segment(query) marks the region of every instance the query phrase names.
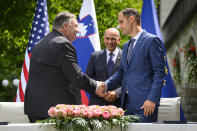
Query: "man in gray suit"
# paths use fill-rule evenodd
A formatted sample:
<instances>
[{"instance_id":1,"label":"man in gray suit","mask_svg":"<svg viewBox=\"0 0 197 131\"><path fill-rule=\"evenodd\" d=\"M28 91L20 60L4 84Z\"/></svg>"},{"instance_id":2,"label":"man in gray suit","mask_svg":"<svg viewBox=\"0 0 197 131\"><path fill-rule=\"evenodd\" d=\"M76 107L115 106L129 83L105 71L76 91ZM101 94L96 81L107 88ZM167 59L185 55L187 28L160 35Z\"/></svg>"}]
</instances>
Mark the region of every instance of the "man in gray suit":
<instances>
[{"instance_id":1,"label":"man in gray suit","mask_svg":"<svg viewBox=\"0 0 197 131\"><path fill-rule=\"evenodd\" d=\"M76 39L76 33L78 33L78 23L76 19L76 16L68 12L63 11L58 14L57 15L53 23L53 31L43 38L34 48L31 57L29 76L25 93L24 112L28 115L30 122L34 122L37 120L42 120L49 117L48 114L48 110L51 106L55 106L58 104L80 104L79 102L80 96L77 97L76 94L77 90L82 89L86 91L91 94L95 93L95 90L98 85L98 90L105 90L100 88L101 82L97 82L89 78L89 77L82 73L80 68L77 62L77 57L75 49L71 42ZM69 86L73 84L75 86Z\"/></svg>"},{"instance_id":2,"label":"man in gray suit","mask_svg":"<svg viewBox=\"0 0 197 131\"><path fill-rule=\"evenodd\" d=\"M119 67L122 55L122 51L117 46L120 42L120 35L118 30L114 28L110 28L106 30L104 36L104 41L106 48L105 50L98 51L93 53L91 56L87 67L86 74L90 77L96 80L100 81L104 81L108 79L118 68ZM89 105L114 105L119 107L120 105L120 98L118 98L120 94L121 90L119 86L119 88L115 90L109 90L102 98L95 94L93 94L91 95Z\"/></svg>"}]
</instances>

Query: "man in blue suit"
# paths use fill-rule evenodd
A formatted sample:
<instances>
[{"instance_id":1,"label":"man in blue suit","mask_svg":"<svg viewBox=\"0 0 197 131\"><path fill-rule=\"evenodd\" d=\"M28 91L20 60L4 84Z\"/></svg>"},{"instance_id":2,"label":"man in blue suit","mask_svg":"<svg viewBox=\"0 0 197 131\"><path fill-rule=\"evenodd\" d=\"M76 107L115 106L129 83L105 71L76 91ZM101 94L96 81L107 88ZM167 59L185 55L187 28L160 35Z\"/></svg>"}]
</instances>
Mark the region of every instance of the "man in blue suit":
<instances>
[{"instance_id":1,"label":"man in blue suit","mask_svg":"<svg viewBox=\"0 0 197 131\"><path fill-rule=\"evenodd\" d=\"M127 8L119 13L118 19L119 23L119 27L124 35L128 35L132 38L128 42L124 44L123 48L122 57L121 63L119 69L107 80L105 82L107 90L113 90L118 85L122 84L121 95L121 105L126 111L127 109L126 115L130 115L132 114L141 116L141 122L157 122L158 109L161 93L162 88L165 76L165 72L164 51L162 47L162 42L158 37L147 32L141 28L141 22L140 15L138 11L132 8ZM100 96L104 95L100 92L96 92Z\"/></svg>"}]
</instances>

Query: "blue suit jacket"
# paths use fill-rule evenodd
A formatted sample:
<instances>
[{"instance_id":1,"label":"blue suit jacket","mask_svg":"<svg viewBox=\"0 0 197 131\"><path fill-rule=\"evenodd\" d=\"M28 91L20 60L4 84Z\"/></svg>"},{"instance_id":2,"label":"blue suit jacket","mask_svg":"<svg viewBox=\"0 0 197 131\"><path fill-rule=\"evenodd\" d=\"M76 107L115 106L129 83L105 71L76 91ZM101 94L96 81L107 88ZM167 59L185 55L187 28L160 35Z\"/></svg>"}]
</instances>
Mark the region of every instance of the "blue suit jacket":
<instances>
[{"instance_id":1,"label":"blue suit jacket","mask_svg":"<svg viewBox=\"0 0 197 131\"><path fill-rule=\"evenodd\" d=\"M132 52L131 57L130 63L127 64L127 58L128 42L124 44L123 49L121 64L119 68L114 74L113 76L108 79L108 80L104 82L106 83L109 90L113 89L122 83L121 96L121 106L123 106L125 99L126 86L128 89L128 98L130 102L129 109L130 110L139 110L142 105L143 105L145 100L150 100L156 103L158 107L161 94L161 90L163 85L163 83L165 76L165 70L164 51L162 47L162 43L160 39L156 36L149 33L145 31L143 31L134 48Z\"/></svg>"}]
</instances>

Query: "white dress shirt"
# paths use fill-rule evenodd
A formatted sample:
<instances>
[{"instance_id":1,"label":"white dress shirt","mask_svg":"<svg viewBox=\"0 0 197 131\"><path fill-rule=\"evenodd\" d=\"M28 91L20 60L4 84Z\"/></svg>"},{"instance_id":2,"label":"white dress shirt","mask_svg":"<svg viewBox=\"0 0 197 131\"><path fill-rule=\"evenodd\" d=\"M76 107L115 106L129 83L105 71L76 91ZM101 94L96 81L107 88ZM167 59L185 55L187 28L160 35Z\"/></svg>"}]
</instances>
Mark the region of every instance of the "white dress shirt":
<instances>
[{"instance_id":1,"label":"white dress shirt","mask_svg":"<svg viewBox=\"0 0 197 131\"><path fill-rule=\"evenodd\" d=\"M134 48L137 42L143 31L142 29L138 34L133 37L133 39L135 39L133 46L133 48Z\"/></svg>"},{"instance_id":2,"label":"white dress shirt","mask_svg":"<svg viewBox=\"0 0 197 131\"><path fill-rule=\"evenodd\" d=\"M114 64L118 55L119 50L116 46L116 49L112 52L113 54L112 62L113 60ZM108 61L110 57L110 53L112 53L106 48L107 62L108 65Z\"/></svg>"}]
</instances>

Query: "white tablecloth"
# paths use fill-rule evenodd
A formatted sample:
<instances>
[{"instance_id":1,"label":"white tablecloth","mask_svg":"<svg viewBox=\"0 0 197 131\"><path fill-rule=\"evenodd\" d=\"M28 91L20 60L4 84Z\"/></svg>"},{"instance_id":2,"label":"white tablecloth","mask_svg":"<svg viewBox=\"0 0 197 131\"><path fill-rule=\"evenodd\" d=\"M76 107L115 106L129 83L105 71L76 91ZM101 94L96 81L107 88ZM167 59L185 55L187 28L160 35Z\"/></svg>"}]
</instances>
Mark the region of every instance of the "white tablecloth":
<instances>
[{"instance_id":1,"label":"white tablecloth","mask_svg":"<svg viewBox=\"0 0 197 131\"><path fill-rule=\"evenodd\" d=\"M24 114L24 103L22 102L0 102L0 122L4 122L19 123L29 123L28 117ZM160 105L158 112L158 121L179 121L180 119L180 98L178 97L174 97L176 98L161 98Z\"/></svg>"},{"instance_id":2,"label":"white tablecloth","mask_svg":"<svg viewBox=\"0 0 197 131\"><path fill-rule=\"evenodd\" d=\"M197 131L197 124L163 124L145 123L130 123L132 124L128 124L128 126L127 131ZM25 123L23 124L16 124L0 125L0 131L57 131L53 126L55 125L49 124L37 124ZM111 130L115 131L120 131L120 129L116 129L118 128L114 129ZM110 131L110 129L108 129L105 131Z\"/></svg>"}]
</instances>

